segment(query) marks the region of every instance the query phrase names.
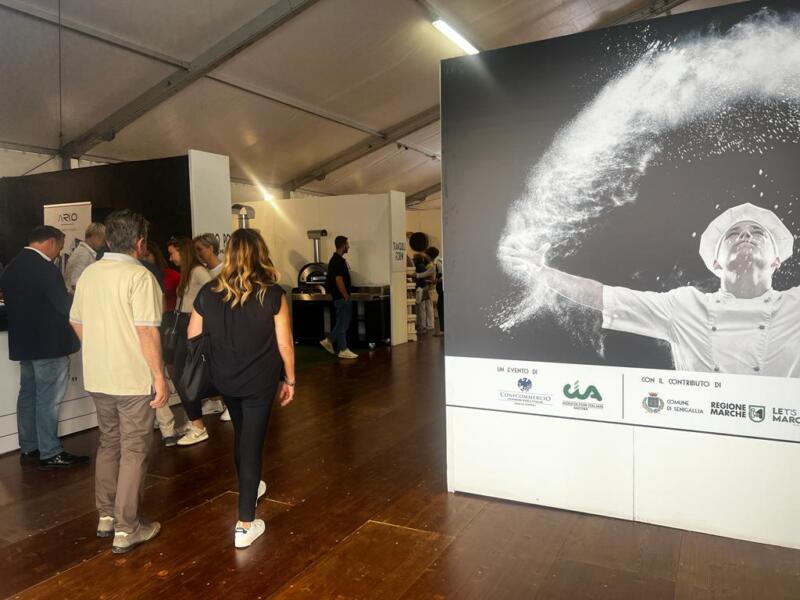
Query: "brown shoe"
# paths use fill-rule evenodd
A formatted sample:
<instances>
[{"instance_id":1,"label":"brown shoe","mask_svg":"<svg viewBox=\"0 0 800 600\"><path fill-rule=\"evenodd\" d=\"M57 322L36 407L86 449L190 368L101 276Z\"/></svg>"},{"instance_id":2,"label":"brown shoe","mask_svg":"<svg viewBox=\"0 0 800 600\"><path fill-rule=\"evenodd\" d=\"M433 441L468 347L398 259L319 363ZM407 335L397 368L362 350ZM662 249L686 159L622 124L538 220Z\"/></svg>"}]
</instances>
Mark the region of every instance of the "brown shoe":
<instances>
[{"instance_id":1,"label":"brown shoe","mask_svg":"<svg viewBox=\"0 0 800 600\"><path fill-rule=\"evenodd\" d=\"M114 538L112 550L113 554L121 554L126 553L133 549L137 546L153 539L160 532L160 523L156 522L149 523L141 522L138 529L132 533L116 532Z\"/></svg>"}]
</instances>

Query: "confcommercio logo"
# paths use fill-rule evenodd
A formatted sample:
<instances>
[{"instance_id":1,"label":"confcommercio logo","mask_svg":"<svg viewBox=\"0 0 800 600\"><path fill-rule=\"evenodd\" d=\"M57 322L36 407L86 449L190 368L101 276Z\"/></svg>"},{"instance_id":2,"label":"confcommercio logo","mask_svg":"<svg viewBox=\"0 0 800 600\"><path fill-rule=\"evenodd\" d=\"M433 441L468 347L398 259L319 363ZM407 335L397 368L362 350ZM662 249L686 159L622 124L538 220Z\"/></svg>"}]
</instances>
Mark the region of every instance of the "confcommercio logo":
<instances>
[{"instance_id":1,"label":"confcommercio logo","mask_svg":"<svg viewBox=\"0 0 800 600\"><path fill-rule=\"evenodd\" d=\"M527 392L531 391L533 384L530 379L526 377L521 377L523 378L518 379L517 384L518 389L522 392Z\"/></svg>"}]
</instances>

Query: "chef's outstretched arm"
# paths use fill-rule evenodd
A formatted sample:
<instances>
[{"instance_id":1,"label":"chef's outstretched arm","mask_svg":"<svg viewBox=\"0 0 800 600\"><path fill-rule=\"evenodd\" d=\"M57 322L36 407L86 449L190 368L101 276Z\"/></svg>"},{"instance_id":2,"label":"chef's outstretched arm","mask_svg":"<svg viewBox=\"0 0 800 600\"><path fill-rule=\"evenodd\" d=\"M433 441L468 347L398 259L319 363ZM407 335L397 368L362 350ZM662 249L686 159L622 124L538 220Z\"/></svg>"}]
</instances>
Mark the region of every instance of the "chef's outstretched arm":
<instances>
[{"instance_id":1,"label":"chef's outstretched arm","mask_svg":"<svg viewBox=\"0 0 800 600\"><path fill-rule=\"evenodd\" d=\"M546 253L550 246L546 244L537 249L531 249L522 240L507 240L500 248L503 258L509 262L513 267L532 281L545 286L572 302L590 309L603 311L603 284L591 279L575 276L546 266Z\"/></svg>"}]
</instances>

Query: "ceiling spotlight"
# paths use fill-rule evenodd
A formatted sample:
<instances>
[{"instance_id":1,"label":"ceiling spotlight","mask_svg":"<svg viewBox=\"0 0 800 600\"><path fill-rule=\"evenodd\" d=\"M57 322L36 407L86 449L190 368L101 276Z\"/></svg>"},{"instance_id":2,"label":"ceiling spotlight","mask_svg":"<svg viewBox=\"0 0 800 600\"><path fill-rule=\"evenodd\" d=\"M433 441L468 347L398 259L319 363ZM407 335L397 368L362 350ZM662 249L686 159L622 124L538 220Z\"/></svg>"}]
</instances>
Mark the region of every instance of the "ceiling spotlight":
<instances>
[{"instance_id":1,"label":"ceiling spotlight","mask_svg":"<svg viewBox=\"0 0 800 600\"><path fill-rule=\"evenodd\" d=\"M433 26L462 49L465 53L472 55L480 53L477 49L459 33L440 17L432 22Z\"/></svg>"}]
</instances>

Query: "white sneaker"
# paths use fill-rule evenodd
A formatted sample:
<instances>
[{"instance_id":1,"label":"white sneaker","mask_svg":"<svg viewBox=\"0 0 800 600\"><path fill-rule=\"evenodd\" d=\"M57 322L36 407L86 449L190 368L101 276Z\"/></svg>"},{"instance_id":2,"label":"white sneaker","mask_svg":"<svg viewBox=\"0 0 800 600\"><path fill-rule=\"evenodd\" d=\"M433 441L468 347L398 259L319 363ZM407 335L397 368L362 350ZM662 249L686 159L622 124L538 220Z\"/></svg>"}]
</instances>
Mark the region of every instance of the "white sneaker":
<instances>
[{"instance_id":1,"label":"white sneaker","mask_svg":"<svg viewBox=\"0 0 800 600\"><path fill-rule=\"evenodd\" d=\"M203 403L202 410L202 415L218 414L223 412L225 408L221 400L208 400Z\"/></svg>"},{"instance_id":2,"label":"white sneaker","mask_svg":"<svg viewBox=\"0 0 800 600\"><path fill-rule=\"evenodd\" d=\"M340 358L349 359L357 359L358 355L354 353L350 350L347 348L343 350L342 350L338 353L338 357Z\"/></svg>"},{"instance_id":3,"label":"white sneaker","mask_svg":"<svg viewBox=\"0 0 800 600\"><path fill-rule=\"evenodd\" d=\"M177 445L182 446L186 446L196 444L208 440L209 436L206 428L198 429L193 426L190 426L184 435L177 441Z\"/></svg>"},{"instance_id":4,"label":"white sneaker","mask_svg":"<svg viewBox=\"0 0 800 600\"><path fill-rule=\"evenodd\" d=\"M240 521L237 521L237 525L235 529L235 548L247 548L259 537L265 532L265 524L263 520L259 519L255 519L251 524L249 529L245 529L242 525Z\"/></svg>"},{"instance_id":5,"label":"white sneaker","mask_svg":"<svg viewBox=\"0 0 800 600\"><path fill-rule=\"evenodd\" d=\"M228 422L231 421L230 413L229 412L227 408L226 407L220 417L220 421L224 421Z\"/></svg>"},{"instance_id":6,"label":"white sneaker","mask_svg":"<svg viewBox=\"0 0 800 600\"><path fill-rule=\"evenodd\" d=\"M331 354L335 355L336 353L330 340L326 338L325 338L319 342L322 347L328 352Z\"/></svg>"},{"instance_id":7,"label":"white sneaker","mask_svg":"<svg viewBox=\"0 0 800 600\"><path fill-rule=\"evenodd\" d=\"M262 479L259 483L256 502L259 503L258 502L266 493L266 484Z\"/></svg>"}]
</instances>

